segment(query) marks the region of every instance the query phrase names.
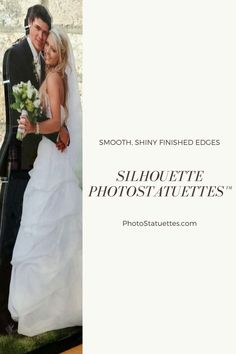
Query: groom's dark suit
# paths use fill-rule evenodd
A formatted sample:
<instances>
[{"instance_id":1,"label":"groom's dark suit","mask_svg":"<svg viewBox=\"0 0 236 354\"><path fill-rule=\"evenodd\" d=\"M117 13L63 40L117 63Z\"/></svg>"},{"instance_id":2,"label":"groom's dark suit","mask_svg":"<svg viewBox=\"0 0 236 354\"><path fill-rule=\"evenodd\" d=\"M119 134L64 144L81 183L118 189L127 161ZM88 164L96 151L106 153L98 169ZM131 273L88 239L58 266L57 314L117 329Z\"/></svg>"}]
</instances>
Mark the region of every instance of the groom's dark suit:
<instances>
[{"instance_id":1,"label":"groom's dark suit","mask_svg":"<svg viewBox=\"0 0 236 354\"><path fill-rule=\"evenodd\" d=\"M13 46L9 49L9 73L10 81L12 86L22 81L26 83L29 79L35 88L39 89L40 84L33 62L34 62L33 55L26 38L25 38L17 44ZM20 165L20 170L27 170L31 169L34 161L36 157L37 147L40 139L37 135L30 134L23 139L22 143L17 145L21 145L20 154L18 157ZM11 117L13 126L17 127L17 119L19 119L19 114L16 110L11 110ZM42 59L41 71L42 75L41 82L45 76L44 64ZM15 138L15 134L13 138Z\"/></svg>"},{"instance_id":2,"label":"groom's dark suit","mask_svg":"<svg viewBox=\"0 0 236 354\"><path fill-rule=\"evenodd\" d=\"M12 257L12 253L19 227L21 218L23 195L29 179L28 171L32 168L37 152L37 147L41 137L33 134L27 135L21 142L16 139L17 123L20 114L16 111L9 108L10 103L13 101L12 90L12 86L22 81L27 83L28 79L39 90L40 83L33 62L34 61L32 52L26 38L24 38L7 50L4 56L4 63L3 67L4 75L4 80L11 80L5 87L5 91L7 132L3 146L1 153L2 164L8 172L8 181L5 186L5 190L1 190L1 198L0 202L2 208L1 213L0 246L0 331L4 331L6 324L11 319L8 310L8 297L11 268L10 262ZM43 60L41 60L41 83L45 76L45 70ZM0 166L1 171L3 166Z\"/></svg>"}]
</instances>

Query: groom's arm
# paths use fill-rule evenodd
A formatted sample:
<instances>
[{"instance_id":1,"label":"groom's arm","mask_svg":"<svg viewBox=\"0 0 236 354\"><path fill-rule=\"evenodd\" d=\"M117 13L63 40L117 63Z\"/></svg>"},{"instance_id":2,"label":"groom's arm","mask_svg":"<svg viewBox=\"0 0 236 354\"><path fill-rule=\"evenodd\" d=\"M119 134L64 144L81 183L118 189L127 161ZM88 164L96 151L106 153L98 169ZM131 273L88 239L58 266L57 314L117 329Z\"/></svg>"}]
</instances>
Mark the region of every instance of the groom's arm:
<instances>
[{"instance_id":1,"label":"groom's arm","mask_svg":"<svg viewBox=\"0 0 236 354\"><path fill-rule=\"evenodd\" d=\"M70 138L68 130L66 126L67 125L65 125L61 127L58 137L58 141L56 145L59 151L64 151L67 146L69 146L70 142Z\"/></svg>"},{"instance_id":2,"label":"groom's arm","mask_svg":"<svg viewBox=\"0 0 236 354\"><path fill-rule=\"evenodd\" d=\"M52 133L48 134L42 134L50 140L54 142L57 146L58 149L63 151L69 144L70 142L70 138L68 130L66 126L67 125L62 126L59 132Z\"/></svg>"},{"instance_id":3,"label":"groom's arm","mask_svg":"<svg viewBox=\"0 0 236 354\"><path fill-rule=\"evenodd\" d=\"M68 130L66 124L65 124L60 128L61 129L57 132L46 134L41 134L46 137L53 142L54 142L59 150L64 151L64 149L68 146L70 142L70 138ZM40 122L44 121L50 118L43 114L41 116L37 118L37 121Z\"/></svg>"}]
</instances>

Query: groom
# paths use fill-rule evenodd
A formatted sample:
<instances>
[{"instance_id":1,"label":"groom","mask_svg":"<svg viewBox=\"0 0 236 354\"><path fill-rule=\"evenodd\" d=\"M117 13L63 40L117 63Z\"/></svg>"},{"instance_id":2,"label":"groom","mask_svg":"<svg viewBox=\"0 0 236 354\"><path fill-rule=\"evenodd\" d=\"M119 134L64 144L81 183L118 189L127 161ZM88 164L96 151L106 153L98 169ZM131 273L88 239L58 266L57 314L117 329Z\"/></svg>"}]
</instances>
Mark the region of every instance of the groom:
<instances>
[{"instance_id":1,"label":"groom","mask_svg":"<svg viewBox=\"0 0 236 354\"><path fill-rule=\"evenodd\" d=\"M11 273L11 263L12 253L19 227L21 218L23 194L29 179L29 171L32 167L36 157L38 144L41 138L37 135L30 134L25 137L22 142L16 140L17 121L19 117L18 111L8 110L7 115L11 131L9 147L6 152L5 163L10 171L10 175L7 187L7 192L4 204L2 205L1 218L2 221L0 233L0 334L10 334L14 332L15 324L11 318L8 309L8 298ZM20 40L7 50L4 57L6 79L10 80L10 84L5 89L5 93L6 107L12 102L12 86L21 82L26 82L30 80L34 87L39 88L45 77L45 67L41 52L42 52L48 35L51 28L51 17L45 7L41 5L34 5L28 9L26 20L26 27L28 36ZM66 148L69 140L69 135L67 130L64 126L59 133L45 135L51 140L57 143L57 148L62 151Z\"/></svg>"}]
</instances>

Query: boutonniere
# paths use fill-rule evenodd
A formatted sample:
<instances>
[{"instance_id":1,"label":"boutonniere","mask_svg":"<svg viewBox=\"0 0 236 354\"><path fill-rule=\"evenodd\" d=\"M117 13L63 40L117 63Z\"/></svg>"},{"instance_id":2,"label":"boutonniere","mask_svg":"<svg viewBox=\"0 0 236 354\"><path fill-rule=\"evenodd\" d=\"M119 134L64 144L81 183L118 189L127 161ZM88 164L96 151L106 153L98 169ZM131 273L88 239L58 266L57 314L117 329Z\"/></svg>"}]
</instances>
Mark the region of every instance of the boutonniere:
<instances>
[{"instance_id":1,"label":"boutonniere","mask_svg":"<svg viewBox=\"0 0 236 354\"><path fill-rule=\"evenodd\" d=\"M40 65L38 61L33 60L33 71L36 77L38 82L39 82L39 74L38 74L40 71Z\"/></svg>"}]
</instances>

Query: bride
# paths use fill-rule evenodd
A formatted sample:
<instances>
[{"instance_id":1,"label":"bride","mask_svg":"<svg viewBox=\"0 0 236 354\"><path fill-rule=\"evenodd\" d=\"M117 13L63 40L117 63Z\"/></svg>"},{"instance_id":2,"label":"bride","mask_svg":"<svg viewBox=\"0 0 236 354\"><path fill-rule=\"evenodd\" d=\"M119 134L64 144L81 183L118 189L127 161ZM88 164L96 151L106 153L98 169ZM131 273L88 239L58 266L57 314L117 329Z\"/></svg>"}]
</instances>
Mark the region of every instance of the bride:
<instances>
[{"instance_id":1,"label":"bride","mask_svg":"<svg viewBox=\"0 0 236 354\"><path fill-rule=\"evenodd\" d=\"M48 36L44 51L47 70L46 78L40 89L41 102L49 120L32 125L25 116L21 116L20 125L24 126L26 133L44 134L58 131L65 120L70 136L70 146L62 153L56 149L54 143L43 136L38 148L38 155L30 174L30 180L24 194L22 219L12 257L12 273L9 300L9 310L13 319L18 322L18 333L29 336L33 336L48 331L82 324L82 311L81 307L82 297L81 289L82 273L82 252L82 205L81 189L79 185L81 177L81 111L74 60L71 46L65 32L60 29L53 28Z\"/></svg>"}]
</instances>

